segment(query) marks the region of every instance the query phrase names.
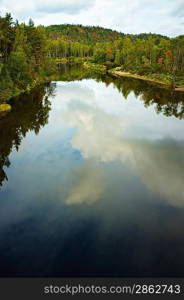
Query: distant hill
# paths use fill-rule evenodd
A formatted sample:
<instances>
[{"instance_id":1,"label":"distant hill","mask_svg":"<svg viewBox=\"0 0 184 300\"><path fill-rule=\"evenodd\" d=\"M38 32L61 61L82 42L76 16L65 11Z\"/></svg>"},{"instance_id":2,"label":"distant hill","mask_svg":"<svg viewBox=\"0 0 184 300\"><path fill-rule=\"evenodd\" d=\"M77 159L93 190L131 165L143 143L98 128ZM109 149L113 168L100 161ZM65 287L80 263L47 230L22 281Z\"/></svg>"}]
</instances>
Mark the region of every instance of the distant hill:
<instances>
[{"instance_id":1,"label":"distant hill","mask_svg":"<svg viewBox=\"0 0 184 300\"><path fill-rule=\"evenodd\" d=\"M88 44L105 41L113 41L120 38L124 36L124 34L113 30L100 27L91 26L73 25L67 24L63 24L61 25L51 25L47 27L46 28L50 38L54 38L54 39L61 36L71 41L87 43Z\"/></svg>"},{"instance_id":2,"label":"distant hill","mask_svg":"<svg viewBox=\"0 0 184 300\"><path fill-rule=\"evenodd\" d=\"M90 44L100 42L112 42L125 36L127 36L131 38L132 39L140 38L141 39L148 39L148 37L156 37L160 38L160 37L168 39L168 37L165 37L161 35L149 33L150 34L144 33L143 33L136 35L130 34L126 34L113 30L97 26L90 26L76 25L66 24L63 24L59 25L51 25L46 27L46 31L50 39L55 39L59 37L75 42L82 42L88 44Z\"/></svg>"}]
</instances>

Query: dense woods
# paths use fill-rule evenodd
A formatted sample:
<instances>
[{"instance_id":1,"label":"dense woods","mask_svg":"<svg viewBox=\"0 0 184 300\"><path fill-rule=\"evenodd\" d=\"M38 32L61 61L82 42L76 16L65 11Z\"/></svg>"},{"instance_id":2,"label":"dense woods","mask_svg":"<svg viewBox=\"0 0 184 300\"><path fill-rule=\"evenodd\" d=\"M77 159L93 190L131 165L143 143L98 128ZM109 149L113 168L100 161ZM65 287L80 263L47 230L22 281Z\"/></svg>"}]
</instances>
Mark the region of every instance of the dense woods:
<instances>
[{"instance_id":1,"label":"dense woods","mask_svg":"<svg viewBox=\"0 0 184 300\"><path fill-rule=\"evenodd\" d=\"M4 17L0 17L0 102L4 102L13 96L17 95L23 91L28 91L39 83L45 81L54 72L56 72L56 64L59 62L79 62L88 61L93 64L104 65L109 69L117 67L121 70L143 75L148 75L168 83L184 85L184 36L172 38L155 34L145 34L133 35L120 33L112 30L99 27L76 25L52 25L47 27L41 26L35 27L31 19L28 24L19 24L18 21L14 22L10 14L6 14Z\"/></svg>"},{"instance_id":2,"label":"dense woods","mask_svg":"<svg viewBox=\"0 0 184 300\"><path fill-rule=\"evenodd\" d=\"M28 91L39 82L43 81L46 76L50 73L50 65L47 52L47 42L44 27L40 26L36 27L31 19L28 24L20 24L17 22L13 22L12 18L10 14L6 14L6 17L0 17L0 97L1 101L11 98L13 96L18 95L22 91Z\"/></svg>"}]
</instances>

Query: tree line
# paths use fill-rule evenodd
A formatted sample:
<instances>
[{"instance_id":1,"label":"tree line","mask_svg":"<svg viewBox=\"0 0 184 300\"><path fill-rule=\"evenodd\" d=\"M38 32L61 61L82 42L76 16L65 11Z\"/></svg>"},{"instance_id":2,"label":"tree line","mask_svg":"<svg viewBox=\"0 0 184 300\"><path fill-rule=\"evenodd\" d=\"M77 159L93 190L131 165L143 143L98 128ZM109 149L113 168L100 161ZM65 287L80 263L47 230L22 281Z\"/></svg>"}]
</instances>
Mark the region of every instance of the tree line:
<instances>
[{"instance_id":1,"label":"tree line","mask_svg":"<svg viewBox=\"0 0 184 300\"><path fill-rule=\"evenodd\" d=\"M18 21L14 22L10 14L7 13L4 17L0 17L0 102L4 99L8 99L19 94L22 91L28 90L36 85L36 83L40 82L50 73L51 63L48 58L48 54L47 45L48 43L45 32L45 28L42 26L35 27L33 22L31 19L28 24L19 24Z\"/></svg>"}]
</instances>

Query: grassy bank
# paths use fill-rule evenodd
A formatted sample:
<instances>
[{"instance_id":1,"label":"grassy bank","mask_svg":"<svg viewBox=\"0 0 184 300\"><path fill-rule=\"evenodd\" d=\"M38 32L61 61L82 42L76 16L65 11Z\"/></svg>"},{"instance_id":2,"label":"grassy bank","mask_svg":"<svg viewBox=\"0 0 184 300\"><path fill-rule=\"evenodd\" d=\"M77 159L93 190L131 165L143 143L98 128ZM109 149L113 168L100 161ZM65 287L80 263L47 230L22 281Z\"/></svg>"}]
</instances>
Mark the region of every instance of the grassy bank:
<instances>
[{"instance_id":1,"label":"grassy bank","mask_svg":"<svg viewBox=\"0 0 184 300\"><path fill-rule=\"evenodd\" d=\"M107 67L103 65L93 63L89 62L84 62L83 66L87 69L93 71L97 73L106 74L107 72Z\"/></svg>"},{"instance_id":2,"label":"grassy bank","mask_svg":"<svg viewBox=\"0 0 184 300\"><path fill-rule=\"evenodd\" d=\"M156 73L151 74L141 75L124 71L120 68L122 67L118 67L110 70L108 70L108 73L114 76L127 77L128 77L141 80L150 82L161 85L161 86L165 87L172 88L176 91L184 91L184 85L180 85L181 83L181 79L178 79L178 82L177 80L174 86L170 76L165 74L154 74Z\"/></svg>"},{"instance_id":3,"label":"grassy bank","mask_svg":"<svg viewBox=\"0 0 184 300\"><path fill-rule=\"evenodd\" d=\"M69 64L71 65L76 64L80 64L88 61L90 59L87 57L75 57L71 56L73 57L62 58L58 58L54 59L54 62L57 64Z\"/></svg>"},{"instance_id":4,"label":"grassy bank","mask_svg":"<svg viewBox=\"0 0 184 300\"><path fill-rule=\"evenodd\" d=\"M172 82L168 77L168 76L160 74L154 74L144 75L134 74L132 73L119 70L118 71L118 68L110 70L109 69L108 73L115 76L125 77L129 77L132 78L146 81L162 85L170 87L172 87Z\"/></svg>"}]
</instances>

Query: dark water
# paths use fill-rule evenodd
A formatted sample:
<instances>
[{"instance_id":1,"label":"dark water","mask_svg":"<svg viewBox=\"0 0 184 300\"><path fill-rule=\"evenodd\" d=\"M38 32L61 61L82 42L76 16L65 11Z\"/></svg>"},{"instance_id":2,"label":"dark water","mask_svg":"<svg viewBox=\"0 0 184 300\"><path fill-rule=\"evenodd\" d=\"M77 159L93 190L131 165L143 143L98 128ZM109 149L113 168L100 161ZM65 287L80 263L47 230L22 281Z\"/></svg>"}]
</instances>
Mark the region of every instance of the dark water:
<instances>
[{"instance_id":1,"label":"dark water","mask_svg":"<svg viewBox=\"0 0 184 300\"><path fill-rule=\"evenodd\" d=\"M0 276L184 276L184 119L184 96L181 92L176 94L149 84L130 79L115 79L88 74L84 70L74 67L62 69L62 75L58 76L58 81L34 91L29 95L25 95L11 101L13 107L12 112L0 120Z\"/></svg>"}]
</instances>

